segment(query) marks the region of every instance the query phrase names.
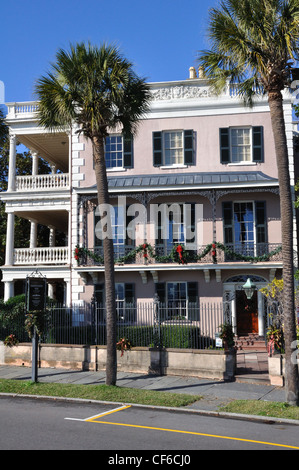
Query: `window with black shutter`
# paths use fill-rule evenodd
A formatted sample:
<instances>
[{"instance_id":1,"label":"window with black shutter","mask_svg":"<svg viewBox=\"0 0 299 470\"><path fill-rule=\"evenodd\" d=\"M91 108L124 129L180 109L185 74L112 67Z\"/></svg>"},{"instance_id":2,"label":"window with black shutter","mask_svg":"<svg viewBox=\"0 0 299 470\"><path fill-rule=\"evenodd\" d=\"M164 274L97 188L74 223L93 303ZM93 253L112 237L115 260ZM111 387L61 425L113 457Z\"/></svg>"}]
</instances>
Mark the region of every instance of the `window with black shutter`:
<instances>
[{"instance_id":1,"label":"window with black shutter","mask_svg":"<svg viewBox=\"0 0 299 470\"><path fill-rule=\"evenodd\" d=\"M159 131L153 132L153 166L160 166L194 165L194 130L186 130L182 131L178 130L170 130L168 131Z\"/></svg>"},{"instance_id":2,"label":"window with black shutter","mask_svg":"<svg viewBox=\"0 0 299 470\"><path fill-rule=\"evenodd\" d=\"M252 162L260 163L264 161L264 147L263 126L254 126L252 127L243 127L220 128L220 160L222 164L233 163L237 164L240 163L244 163L244 164Z\"/></svg>"}]
</instances>

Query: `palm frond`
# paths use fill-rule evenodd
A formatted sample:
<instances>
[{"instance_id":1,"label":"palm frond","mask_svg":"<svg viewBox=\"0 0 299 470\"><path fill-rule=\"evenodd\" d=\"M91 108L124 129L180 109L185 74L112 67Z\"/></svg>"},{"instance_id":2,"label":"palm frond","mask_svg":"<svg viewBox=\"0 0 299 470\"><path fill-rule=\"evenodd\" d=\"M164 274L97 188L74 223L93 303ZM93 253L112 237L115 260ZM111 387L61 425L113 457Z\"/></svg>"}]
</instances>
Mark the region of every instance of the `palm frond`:
<instances>
[{"instance_id":1,"label":"palm frond","mask_svg":"<svg viewBox=\"0 0 299 470\"><path fill-rule=\"evenodd\" d=\"M288 85L291 75L291 66L298 54L299 24L299 0L222 0L218 8L212 8L210 12L210 19L208 33L211 46L210 51L201 51L198 58L198 62L204 73L216 91L223 90L229 80L233 83L238 83L239 94L243 96L247 103L251 103L255 93L267 90L275 81L275 85L281 89Z\"/></svg>"},{"instance_id":2,"label":"palm frond","mask_svg":"<svg viewBox=\"0 0 299 470\"><path fill-rule=\"evenodd\" d=\"M53 129L76 122L81 130L88 138L95 134L105 135L108 127L114 127L120 124L124 126L133 128L138 119L147 111L150 96L149 89L144 79L137 77L134 72L132 63L125 58L116 46L103 44L100 48L84 43L80 43L75 45L71 45L69 51L60 49L57 53L55 62L50 73L45 77L41 77L36 84L36 94L40 104L39 119L42 126Z\"/></svg>"}]
</instances>

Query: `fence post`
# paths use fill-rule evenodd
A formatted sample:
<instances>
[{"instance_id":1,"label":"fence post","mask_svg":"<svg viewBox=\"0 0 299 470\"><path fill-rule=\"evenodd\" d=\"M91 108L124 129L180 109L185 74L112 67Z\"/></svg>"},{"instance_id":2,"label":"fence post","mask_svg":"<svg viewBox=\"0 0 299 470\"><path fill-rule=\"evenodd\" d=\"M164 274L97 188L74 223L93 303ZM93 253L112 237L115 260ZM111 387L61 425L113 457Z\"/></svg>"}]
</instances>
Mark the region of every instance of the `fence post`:
<instances>
[{"instance_id":1,"label":"fence post","mask_svg":"<svg viewBox=\"0 0 299 470\"><path fill-rule=\"evenodd\" d=\"M160 310L160 303L158 294L155 294L153 301L154 312L154 345L157 349L161 347L161 331Z\"/></svg>"},{"instance_id":2,"label":"fence post","mask_svg":"<svg viewBox=\"0 0 299 470\"><path fill-rule=\"evenodd\" d=\"M38 337L36 328L34 325L34 330L32 340L32 382L37 382L38 380Z\"/></svg>"}]
</instances>

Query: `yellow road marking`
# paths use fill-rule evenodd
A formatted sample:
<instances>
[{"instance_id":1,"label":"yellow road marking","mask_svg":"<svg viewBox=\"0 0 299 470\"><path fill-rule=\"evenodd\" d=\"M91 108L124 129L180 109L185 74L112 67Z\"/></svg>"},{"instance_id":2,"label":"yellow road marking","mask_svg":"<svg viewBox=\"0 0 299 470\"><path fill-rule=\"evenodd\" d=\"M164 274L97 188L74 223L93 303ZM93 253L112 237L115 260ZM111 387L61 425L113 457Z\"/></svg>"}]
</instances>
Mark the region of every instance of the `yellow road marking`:
<instances>
[{"instance_id":1,"label":"yellow road marking","mask_svg":"<svg viewBox=\"0 0 299 470\"><path fill-rule=\"evenodd\" d=\"M123 410L131 407L131 405L127 405L127 406L120 407L103 413L101 414L96 415L89 418L87 418L83 421L90 422L95 422L94 420L101 417L117 412L121 410Z\"/></svg>"},{"instance_id":2,"label":"yellow road marking","mask_svg":"<svg viewBox=\"0 0 299 470\"><path fill-rule=\"evenodd\" d=\"M299 447L289 445L273 443L269 442L254 440L247 439L234 437L217 435L203 433L188 431L170 429L146 426L129 424L100 421L96 421L95 417L91 422L103 424L107 424L117 426L131 427L143 429L163 431L169 432L178 433L208 437L212 437L222 439L233 440L245 442L254 443L273 446L288 448L293 449L299 449Z\"/></svg>"}]
</instances>

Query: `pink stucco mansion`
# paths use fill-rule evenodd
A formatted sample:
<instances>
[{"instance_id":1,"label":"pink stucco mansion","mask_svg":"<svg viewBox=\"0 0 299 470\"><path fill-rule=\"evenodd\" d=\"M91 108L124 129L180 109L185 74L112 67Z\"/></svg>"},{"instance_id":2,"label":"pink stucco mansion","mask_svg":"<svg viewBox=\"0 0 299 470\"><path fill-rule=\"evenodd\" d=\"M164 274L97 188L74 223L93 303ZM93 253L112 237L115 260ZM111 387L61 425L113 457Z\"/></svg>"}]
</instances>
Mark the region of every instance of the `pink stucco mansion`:
<instances>
[{"instance_id":1,"label":"pink stucco mansion","mask_svg":"<svg viewBox=\"0 0 299 470\"><path fill-rule=\"evenodd\" d=\"M257 98L252 108L245 107L230 85L221 96L215 96L201 77L191 67L189 79L150 84L152 95L150 112L140 123L136 137L125 137L117 130L112 130L106 141L106 163L112 204L115 208L112 225L114 238L116 289L118 302L133 301L139 303L152 301L156 293L161 301L184 305L183 315L188 318L188 302L214 303L230 298L232 322L237 333L265 333L265 305L259 289L282 274L279 190L273 138L266 96ZM76 128L68 129L63 133L50 134L36 124L37 102L8 103L7 121L10 131L10 152L8 190L0 196L6 205L7 226L6 261L2 268L5 300L13 296L17 285L19 290L28 275L37 268L47 279L50 296L62 295L64 303L75 306L95 299L102 301L104 297L104 275L101 240L96 228L101 214L97 205L97 191L90 143L76 133ZM284 95L284 107L288 144L291 183L294 188L296 177L293 144L295 129L292 117L292 94L286 91ZM14 220L15 214L31 221L30 248L20 248L14 244ZM16 176L16 140L25 145L32 153L32 175ZM50 227L49 246L37 247L36 238L39 225ZM246 305L243 286L248 278L257 286L249 311ZM52 174L38 175L38 158L44 158L53 168ZM54 233L58 231L66 233L65 246L56 246ZM180 215L175 217L170 210L165 220L161 208L169 208L175 203ZM294 242L297 249L296 217L294 213ZM143 207L137 218L133 208Z\"/></svg>"}]
</instances>

